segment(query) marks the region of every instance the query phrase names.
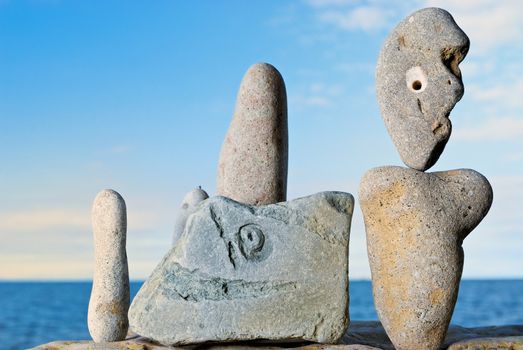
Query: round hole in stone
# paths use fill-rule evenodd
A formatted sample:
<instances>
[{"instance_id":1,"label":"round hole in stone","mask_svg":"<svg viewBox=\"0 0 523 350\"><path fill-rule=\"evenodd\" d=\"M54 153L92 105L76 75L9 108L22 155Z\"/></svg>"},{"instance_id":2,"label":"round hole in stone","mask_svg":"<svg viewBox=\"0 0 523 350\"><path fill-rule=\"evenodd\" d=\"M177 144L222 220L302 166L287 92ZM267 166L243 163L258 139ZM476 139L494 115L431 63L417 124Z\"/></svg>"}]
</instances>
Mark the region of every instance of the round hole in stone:
<instances>
[{"instance_id":1,"label":"round hole in stone","mask_svg":"<svg viewBox=\"0 0 523 350\"><path fill-rule=\"evenodd\" d=\"M423 69L419 65L411 68L406 71L406 82L407 88L411 91L415 93L420 93L425 90L428 84L428 79L427 75Z\"/></svg>"}]
</instances>

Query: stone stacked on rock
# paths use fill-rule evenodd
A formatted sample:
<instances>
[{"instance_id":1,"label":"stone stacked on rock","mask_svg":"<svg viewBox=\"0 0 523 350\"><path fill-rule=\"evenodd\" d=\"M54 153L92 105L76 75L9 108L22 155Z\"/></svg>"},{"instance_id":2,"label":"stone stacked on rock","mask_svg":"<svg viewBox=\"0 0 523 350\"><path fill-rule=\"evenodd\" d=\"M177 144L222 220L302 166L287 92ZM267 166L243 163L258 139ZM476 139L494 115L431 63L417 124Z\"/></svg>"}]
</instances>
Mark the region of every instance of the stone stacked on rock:
<instances>
[{"instance_id":1,"label":"stone stacked on rock","mask_svg":"<svg viewBox=\"0 0 523 350\"><path fill-rule=\"evenodd\" d=\"M458 64L463 60L469 49L469 40L465 33L459 28L452 17L447 11L436 8L428 8L416 12L404 19L392 32L386 40L379 56L376 71L376 82L377 96L383 119L390 135L403 161L407 166L423 172L435 164L443 150L451 134L450 112L463 95L464 89Z\"/></svg>"},{"instance_id":2,"label":"stone stacked on rock","mask_svg":"<svg viewBox=\"0 0 523 350\"><path fill-rule=\"evenodd\" d=\"M122 197L116 192L112 190L103 190L96 196L92 210L92 219L94 242L94 250L95 260L92 290L88 310L88 326L91 336L95 342L111 342L125 339L128 329L128 311L130 302L128 269L126 251L126 233L127 229L126 206Z\"/></svg>"},{"instance_id":3,"label":"stone stacked on rock","mask_svg":"<svg viewBox=\"0 0 523 350\"><path fill-rule=\"evenodd\" d=\"M348 324L348 244L353 205L353 195L340 192L325 192L292 201L262 206L250 206L219 196L206 199L189 218L181 238L158 265L134 299L129 312L131 329L139 334L166 345L176 345L209 342L225 342L262 339L277 341L290 341L305 340L328 343L335 343L342 337Z\"/></svg>"},{"instance_id":4,"label":"stone stacked on rock","mask_svg":"<svg viewBox=\"0 0 523 350\"><path fill-rule=\"evenodd\" d=\"M217 185L217 194L233 199L239 202L254 205L270 204L285 201L287 188L288 142L287 107L285 83L281 75L272 65L264 63L252 65L243 78L238 94L234 115L222 147L218 166Z\"/></svg>"},{"instance_id":5,"label":"stone stacked on rock","mask_svg":"<svg viewBox=\"0 0 523 350\"><path fill-rule=\"evenodd\" d=\"M427 8L414 13L401 22L388 37L381 51L377 66L377 94L384 121L403 162L412 169L392 166L370 169L360 182L359 196L366 229L368 254L371 268L374 300L380 320L397 350L431 349L440 349L445 337L454 308L463 267L462 241L479 223L488 212L493 198L492 189L486 178L473 170L463 169L432 173L423 172L436 163L450 136L451 124L448 118L451 110L462 96L464 90L458 65L468 52L469 40L447 11L436 8Z\"/></svg>"},{"instance_id":6,"label":"stone stacked on rock","mask_svg":"<svg viewBox=\"0 0 523 350\"><path fill-rule=\"evenodd\" d=\"M175 226L173 235L172 244L174 246L183 232L185 228L186 222L188 218L196 209L198 204L209 197L205 191L201 187L194 189L185 195L179 208L178 215L175 222Z\"/></svg>"}]
</instances>

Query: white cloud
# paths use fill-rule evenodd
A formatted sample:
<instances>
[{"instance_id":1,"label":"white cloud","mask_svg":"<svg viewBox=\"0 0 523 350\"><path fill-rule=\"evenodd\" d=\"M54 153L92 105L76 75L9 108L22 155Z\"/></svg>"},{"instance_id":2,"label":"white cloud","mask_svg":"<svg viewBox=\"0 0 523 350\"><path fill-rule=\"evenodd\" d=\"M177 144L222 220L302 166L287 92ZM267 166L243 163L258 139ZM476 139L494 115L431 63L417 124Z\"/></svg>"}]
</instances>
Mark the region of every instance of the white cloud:
<instances>
[{"instance_id":1,"label":"white cloud","mask_svg":"<svg viewBox=\"0 0 523 350\"><path fill-rule=\"evenodd\" d=\"M120 154L121 153L126 153L130 151L130 147L128 146L122 145L118 145L111 148L111 150L112 153Z\"/></svg>"},{"instance_id":2,"label":"white cloud","mask_svg":"<svg viewBox=\"0 0 523 350\"><path fill-rule=\"evenodd\" d=\"M480 85L472 85L467 89L471 97L478 101L490 102L506 106L518 108L523 108L523 79L501 83L490 84L487 82Z\"/></svg>"},{"instance_id":3,"label":"white cloud","mask_svg":"<svg viewBox=\"0 0 523 350\"><path fill-rule=\"evenodd\" d=\"M471 40L471 51L477 53L489 55L495 53L491 52L499 46L508 45L512 46L517 45L521 46L521 41L523 38L523 2L516 0L507 0L503 1L495 0L427 0L424 5L444 8L452 14L458 24L467 34Z\"/></svg>"},{"instance_id":4,"label":"white cloud","mask_svg":"<svg viewBox=\"0 0 523 350\"><path fill-rule=\"evenodd\" d=\"M344 87L338 84L326 84L322 82L314 82L305 87L301 93L294 94L289 97L290 103L295 106L306 106L326 108L333 105L333 99L344 94Z\"/></svg>"},{"instance_id":5,"label":"white cloud","mask_svg":"<svg viewBox=\"0 0 523 350\"><path fill-rule=\"evenodd\" d=\"M47 230L61 228L78 228L82 229L89 228L90 224L90 218L89 213L74 210L64 209L47 209L45 210L32 210L2 213L0 215L0 231L7 231L17 232L22 231L30 231Z\"/></svg>"},{"instance_id":6,"label":"white cloud","mask_svg":"<svg viewBox=\"0 0 523 350\"><path fill-rule=\"evenodd\" d=\"M69 230L78 229L87 230L91 230L91 214L89 210L61 209L50 209L40 210L24 210L0 213L0 231L13 233L18 232L58 230L64 229ZM146 230L154 227L158 217L157 213L141 211L128 211L128 228L135 230Z\"/></svg>"},{"instance_id":7,"label":"white cloud","mask_svg":"<svg viewBox=\"0 0 523 350\"><path fill-rule=\"evenodd\" d=\"M523 138L523 116L517 118L506 117L502 118L489 118L482 123L475 126L470 126L456 131L453 136L454 139L464 141L500 141L517 140Z\"/></svg>"},{"instance_id":8,"label":"white cloud","mask_svg":"<svg viewBox=\"0 0 523 350\"><path fill-rule=\"evenodd\" d=\"M348 5L349 4L354 3L354 0L308 0L307 3L314 7L338 6Z\"/></svg>"},{"instance_id":9,"label":"white cloud","mask_svg":"<svg viewBox=\"0 0 523 350\"><path fill-rule=\"evenodd\" d=\"M319 17L322 21L333 24L343 29L350 30L360 30L368 32L380 29L387 26L390 18L393 13L386 7L384 7L373 5L364 5L346 10L330 10L320 13Z\"/></svg>"}]
</instances>

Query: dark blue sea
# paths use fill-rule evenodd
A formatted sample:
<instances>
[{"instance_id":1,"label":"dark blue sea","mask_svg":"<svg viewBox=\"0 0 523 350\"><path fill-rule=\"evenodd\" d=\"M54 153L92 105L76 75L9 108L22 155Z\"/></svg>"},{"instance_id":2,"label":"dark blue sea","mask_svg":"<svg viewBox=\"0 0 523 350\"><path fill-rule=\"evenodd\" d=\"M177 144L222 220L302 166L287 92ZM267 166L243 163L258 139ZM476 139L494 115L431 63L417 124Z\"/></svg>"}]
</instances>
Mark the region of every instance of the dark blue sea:
<instances>
[{"instance_id":1,"label":"dark blue sea","mask_svg":"<svg viewBox=\"0 0 523 350\"><path fill-rule=\"evenodd\" d=\"M91 287L91 282L0 282L0 348L8 350L25 349L55 340L70 340L89 339L87 324L87 310ZM452 322L466 327L496 325L523 324L523 280L464 280L461 284L458 300ZM369 281L352 281L350 287L350 315L352 320L377 320L372 299L371 286ZM132 282L130 295L134 296L143 282Z\"/></svg>"}]
</instances>

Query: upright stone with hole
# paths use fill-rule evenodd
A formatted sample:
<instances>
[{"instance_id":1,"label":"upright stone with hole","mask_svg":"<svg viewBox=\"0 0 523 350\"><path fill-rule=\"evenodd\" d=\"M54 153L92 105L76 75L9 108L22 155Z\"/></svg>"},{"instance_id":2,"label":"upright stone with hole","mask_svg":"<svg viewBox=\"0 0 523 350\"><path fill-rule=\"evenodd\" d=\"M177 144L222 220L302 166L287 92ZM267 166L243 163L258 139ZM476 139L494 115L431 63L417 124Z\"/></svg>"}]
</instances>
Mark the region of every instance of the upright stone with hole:
<instances>
[{"instance_id":1,"label":"upright stone with hole","mask_svg":"<svg viewBox=\"0 0 523 350\"><path fill-rule=\"evenodd\" d=\"M404 19L386 39L378 60L376 74L377 96L384 122L403 162L408 166L416 170L425 171L435 164L442 152L451 134L450 112L463 95L464 90L458 64L463 60L469 49L469 40L465 33L459 28L450 14L444 10L437 8L427 8L416 12Z\"/></svg>"},{"instance_id":2,"label":"upright stone with hole","mask_svg":"<svg viewBox=\"0 0 523 350\"><path fill-rule=\"evenodd\" d=\"M393 167L381 167L370 170L361 180L359 194L366 229L368 254L371 269L374 300L379 317L395 348L399 350L437 350L441 348L454 308L463 266L462 240L480 223L492 204L492 189L486 178L473 170L465 169L433 173L425 173L438 159L451 134L450 112L463 95L464 90L458 65L468 52L469 40L447 11L436 8L427 8L414 13L401 22L388 37L381 51L377 67L377 94L384 121L404 163L411 168Z\"/></svg>"},{"instance_id":3,"label":"upright stone with hole","mask_svg":"<svg viewBox=\"0 0 523 350\"><path fill-rule=\"evenodd\" d=\"M250 67L243 79L238 94L234 115L222 147L218 166L217 185L217 194L230 198L245 204L258 205L277 203L286 200L287 182L288 142L287 106L285 85L282 76L271 64L259 63Z\"/></svg>"},{"instance_id":4,"label":"upright stone with hole","mask_svg":"<svg viewBox=\"0 0 523 350\"><path fill-rule=\"evenodd\" d=\"M176 345L209 342L224 342L263 339L282 341L305 340L335 344L343 335L348 325L348 244L353 205L353 195L340 192L325 192L292 201L262 206L249 206L224 197L211 197L199 205L197 211L190 216L180 239L159 264L134 299L129 312L131 327L136 333L166 345Z\"/></svg>"}]
</instances>

